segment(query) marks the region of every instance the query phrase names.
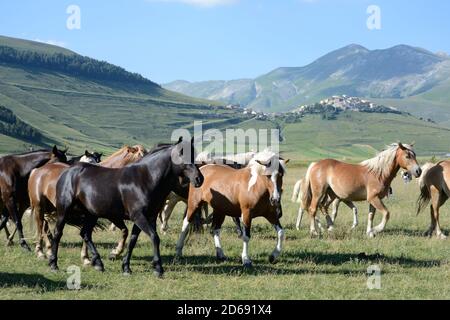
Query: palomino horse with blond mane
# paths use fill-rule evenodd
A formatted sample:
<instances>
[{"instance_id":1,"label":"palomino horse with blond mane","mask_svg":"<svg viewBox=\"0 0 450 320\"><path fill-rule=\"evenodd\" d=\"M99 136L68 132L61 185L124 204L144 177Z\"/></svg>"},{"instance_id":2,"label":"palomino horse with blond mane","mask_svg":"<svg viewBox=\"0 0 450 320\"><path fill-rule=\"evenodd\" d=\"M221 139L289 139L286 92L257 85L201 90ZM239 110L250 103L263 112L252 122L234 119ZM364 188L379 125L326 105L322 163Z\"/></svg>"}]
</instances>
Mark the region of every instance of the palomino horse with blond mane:
<instances>
[{"instance_id":1,"label":"palomino horse with blond mane","mask_svg":"<svg viewBox=\"0 0 450 320\"><path fill-rule=\"evenodd\" d=\"M431 223L429 228L425 235L431 237L435 231L438 239L445 239L448 237L442 232L439 220L440 211L440 207L447 201L450 196L450 160L445 161L442 161L436 164L428 163L423 166L423 172L421 178L419 179L420 193L418 200L418 208L417 213L419 214L428 204L431 200L430 212L431 218Z\"/></svg>"},{"instance_id":2,"label":"palomino horse with blond mane","mask_svg":"<svg viewBox=\"0 0 450 320\"><path fill-rule=\"evenodd\" d=\"M243 242L242 262L244 266L251 266L251 261L248 254L248 246L252 219L259 217L265 217L275 228L278 238L276 247L270 256L269 260L274 263L281 252L284 239L284 231L279 220L282 214L281 207L281 200L283 176L285 172L285 166L288 161L282 160L274 152L264 151L254 156L246 168L236 169L223 165L204 165L200 170L204 178L204 184L199 188L190 187L189 193L187 214L183 222L182 232L177 243L176 252L177 257L181 256L189 225L193 221L194 213L206 203L213 207L212 224L217 260L222 261L226 258L223 252L220 241L220 231L226 216L240 218L244 226L242 238Z\"/></svg>"},{"instance_id":3,"label":"palomino horse with blond mane","mask_svg":"<svg viewBox=\"0 0 450 320\"><path fill-rule=\"evenodd\" d=\"M310 231L312 235L318 235L316 228L316 214L319 207L329 196L348 201L368 201L370 205L367 229L367 236L372 237L383 231L391 214L382 201L389 193L391 183L401 168L410 172L416 177L420 177L422 171L417 161L412 145L407 145L396 143L391 145L375 157L358 164L349 164L331 159L323 160L314 165L309 167L305 179L305 187L302 202L303 209L308 211L310 215ZM373 220L377 209L383 213L383 219L379 225L373 228Z\"/></svg>"},{"instance_id":4,"label":"palomino horse with blond mane","mask_svg":"<svg viewBox=\"0 0 450 320\"><path fill-rule=\"evenodd\" d=\"M68 164L59 162L46 165L33 171L28 182L28 187L32 212L34 216L37 227L38 239L36 246L36 254L40 257L45 257L42 248L42 242L45 241L48 256L50 254L51 242L47 233L48 227L48 223L45 219L45 214L50 215L55 215L56 199L56 183L64 171L70 167ZM110 168L119 168L138 161L144 157L145 150L142 146L138 145L132 147L124 146L103 161L98 165ZM119 226L122 232L122 237L115 248L111 252L110 257L114 258L123 252L125 243L128 236L128 230L124 224ZM86 244L84 241L81 253L81 258L84 264L86 265L91 263L87 250ZM92 163L86 152L85 156L87 159L80 158L81 162Z\"/></svg>"}]
</instances>

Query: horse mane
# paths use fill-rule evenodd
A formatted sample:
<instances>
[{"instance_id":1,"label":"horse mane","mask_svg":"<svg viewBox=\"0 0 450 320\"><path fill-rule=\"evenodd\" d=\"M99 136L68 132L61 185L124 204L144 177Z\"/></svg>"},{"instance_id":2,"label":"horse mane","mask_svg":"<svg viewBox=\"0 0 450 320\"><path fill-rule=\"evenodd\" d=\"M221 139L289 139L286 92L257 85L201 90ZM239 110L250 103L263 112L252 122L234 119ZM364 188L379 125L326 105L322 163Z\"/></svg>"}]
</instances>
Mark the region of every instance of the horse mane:
<instances>
[{"instance_id":1,"label":"horse mane","mask_svg":"<svg viewBox=\"0 0 450 320\"><path fill-rule=\"evenodd\" d=\"M104 166L105 165L119 157L122 156L122 161L127 164L128 163L133 163L138 161L144 157L146 153L146 152L144 147L140 145L136 145L131 147L127 145L125 145L120 149L115 152L100 163L100 165Z\"/></svg>"},{"instance_id":2,"label":"horse mane","mask_svg":"<svg viewBox=\"0 0 450 320\"><path fill-rule=\"evenodd\" d=\"M250 179L248 183L248 191L250 191L252 187L256 184L258 176L264 174L268 168L265 166L258 163L258 161L264 163L268 162L274 158L276 158L279 162L279 164L282 168L282 170L286 171L286 169L284 161L280 161L280 157L275 153L267 149L261 152L256 153L250 161L247 167L250 169L251 175Z\"/></svg>"},{"instance_id":3,"label":"horse mane","mask_svg":"<svg viewBox=\"0 0 450 320\"><path fill-rule=\"evenodd\" d=\"M399 143L395 143L386 147L386 149L379 153L373 158L364 161L359 164L366 167L368 171L380 178L385 178L391 173L390 171L400 145ZM411 145L403 144L404 147L413 152L413 149Z\"/></svg>"}]
</instances>

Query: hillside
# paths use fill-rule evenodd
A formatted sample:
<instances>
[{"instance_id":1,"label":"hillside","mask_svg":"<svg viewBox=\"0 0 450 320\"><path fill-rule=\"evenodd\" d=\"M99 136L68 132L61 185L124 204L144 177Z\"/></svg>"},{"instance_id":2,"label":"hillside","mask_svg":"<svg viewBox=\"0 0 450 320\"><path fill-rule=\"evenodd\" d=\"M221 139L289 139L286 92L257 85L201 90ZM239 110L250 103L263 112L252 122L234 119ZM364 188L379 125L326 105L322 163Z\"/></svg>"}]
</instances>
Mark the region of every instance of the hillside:
<instances>
[{"instance_id":1,"label":"hillside","mask_svg":"<svg viewBox=\"0 0 450 320\"><path fill-rule=\"evenodd\" d=\"M432 53L423 49L402 45L383 50L370 50L358 45L351 45L330 53L303 67L293 67L279 68L252 80L218 81L211 81L195 83L183 82L178 81L164 85L165 88L193 96L205 98L214 98L223 102L237 104L259 110L270 111L283 111L290 110L301 105L315 102L332 95L350 95L370 98L391 99L400 99L418 96L424 96L427 101L442 102L443 97L439 92L449 92L450 84L448 80L450 76L450 59L445 56Z\"/></svg>"},{"instance_id":2,"label":"hillside","mask_svg":"<svg viewBox=\"0 0 450 320\"><path fill-rule=\"evenodd\" d=\"M6 52L15 53L8 60L0 58L0 105L10 110L18 121L38 132L40 140L30 140L11 131L5 131L6 135L0 135L0 154L26 150L31 145L38 146L56 144L70 147L70 153L75 154L83 152L86 148L108 153L125 144L142 144L148 147L157 142L169 141L173 130L180 128L192 129L194 121L203 121L203 129L250 128L258 129L269 128L281 128L283 141L280 149L294 159L314 159L325 156L350 159L361 159L371 156L386 144L397 141L416 141L419 154L426 157L445 154L449 151L448 140L449 130L406 114L380 113L377 107L373 113L343 111L330 117L319 114L306 114L292 122L289 115L268 115L263 117L245 110L222 107L215 102L190 97L164 89L149 80L127 72L122 68L86 57L82 57L71 51L49 45L22 40L0 37L0 47L7 48ZM80 62L68 68L64 65L67 61ZM92 66L81 73L82 66ZM61 59L61 56L73 57Z\"/></svg>"}]
</instances>

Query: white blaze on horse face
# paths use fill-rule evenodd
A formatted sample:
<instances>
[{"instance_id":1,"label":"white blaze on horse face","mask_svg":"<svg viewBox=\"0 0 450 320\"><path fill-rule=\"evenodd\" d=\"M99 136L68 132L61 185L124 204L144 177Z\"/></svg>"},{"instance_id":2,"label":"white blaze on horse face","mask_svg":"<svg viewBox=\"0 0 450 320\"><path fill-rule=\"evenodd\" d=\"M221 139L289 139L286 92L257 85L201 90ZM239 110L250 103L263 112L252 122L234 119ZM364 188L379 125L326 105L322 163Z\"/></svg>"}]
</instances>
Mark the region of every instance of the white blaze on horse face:
<instances>
[{"instance_id":1,"label":"white blaze on horse face","mask_svg":"<svg viewBox=\"0 0 450 320\"><path fill-rule=\"evenodd\" d=\"M277 202L279 202L281 197L280 190L279 192L277 184L278 176L278 171L274 172L273 172L271 176L271 179L274 189L272 196L273 200Z\"/></svg>"},{"instance_id":2,"label":"white blaze on horse face","mask_svg":"<svg viewBox=\"0 0 450 320\"><path fill-rule=\"evenodd\" d=\"M80 160L80 162L92 164L96 164L96 162L93 158L89 157L86 157L86 155L83 155Z\"/></svg>"}]
</instances>

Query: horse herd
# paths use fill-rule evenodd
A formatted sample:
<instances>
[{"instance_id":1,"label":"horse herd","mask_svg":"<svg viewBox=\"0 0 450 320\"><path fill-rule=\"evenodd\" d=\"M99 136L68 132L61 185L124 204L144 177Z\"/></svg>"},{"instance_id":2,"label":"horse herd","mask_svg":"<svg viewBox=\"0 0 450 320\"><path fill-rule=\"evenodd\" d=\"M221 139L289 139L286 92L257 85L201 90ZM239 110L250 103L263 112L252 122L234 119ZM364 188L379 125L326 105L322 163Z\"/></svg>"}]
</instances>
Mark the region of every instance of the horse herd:
<instances>
[{"instance_id":1,"label":"horse herd","mask_svg":"<svg viewBox=\"0 0 450 320\"><path fill-rule=\"evenodd\" d=\"M257 217L265 217L274 227L277 237L276 247L268 258L271 263L276 262L282 250L285 234L280 222L283 213L281 202L283 179L289 161L268 150L256 153L252 152L228 158L213 158L207 153L196 154L193 141L180 140L174 144L159 144L148 150L140 146L124 147L101 162L102 154L86 152L81 156L67 159L67 150L53 149L0 157L0 174L1 208L0 231L5 227L8 243L12 243L13 236L18 231L20 247L30 250L23 233L22 216L29 207L36 226L37 234L36 253L39 258L48 258L50 269L58 270L58 249L66 224L78 227L83 243L81 254L83 262L103 271L104 265L92 239L94 228L103 228L100 218L106 219L121 230L122 237L110 254L112 260L123 254L129 231L124 221L131 220L133 225L127 251L123 259L122 268L124 274L131 274L130 259L141 230L149 236L153 245L153 266L157 277L164 274L160 253L160 239L157 232L157 217L161 219L161 231L166 232L170 215L177 201L186 201L187 206L180 236L176 246L176 256L180 258L190 224L205 211L203 222L211 221L217 260L226 260L221 244L220 232L226 216L233 217L239 236L243 240L242 263L247 267L253 265L248 253L252 220ZM435 231L438 238L445 238L439 223L439 209L450 196L450 161L419 166L412 145L394 143L374 157L359 164L350 164L328 159L313 163L308 168L305 177L297 182L292 200L300 202L297 223L299 229L304 211L310 213L310 235L319 235L322 227L317 216L318 209L325 214L328 231L333 229L339 204L343 202L354 210L353 229L358 223L355 201L367 201L369 205L367 236L372 237L384 230L391 214L381 199L389 195L391 183L400 170L405 170L404 179L419 178L420 194L418 201L418 212L431 201L431 224L427 233L430 237ZM383 214L380 225L372 226L376 210ZM7 223L10 218L15 223L15 230L10 234ZM50 222L55 222L54 231L50 232ZM333 210L331 218L327 211L332 204ZM208 216L208 208L212 208L212 213Z\"/></svg>"}]
</instances>

